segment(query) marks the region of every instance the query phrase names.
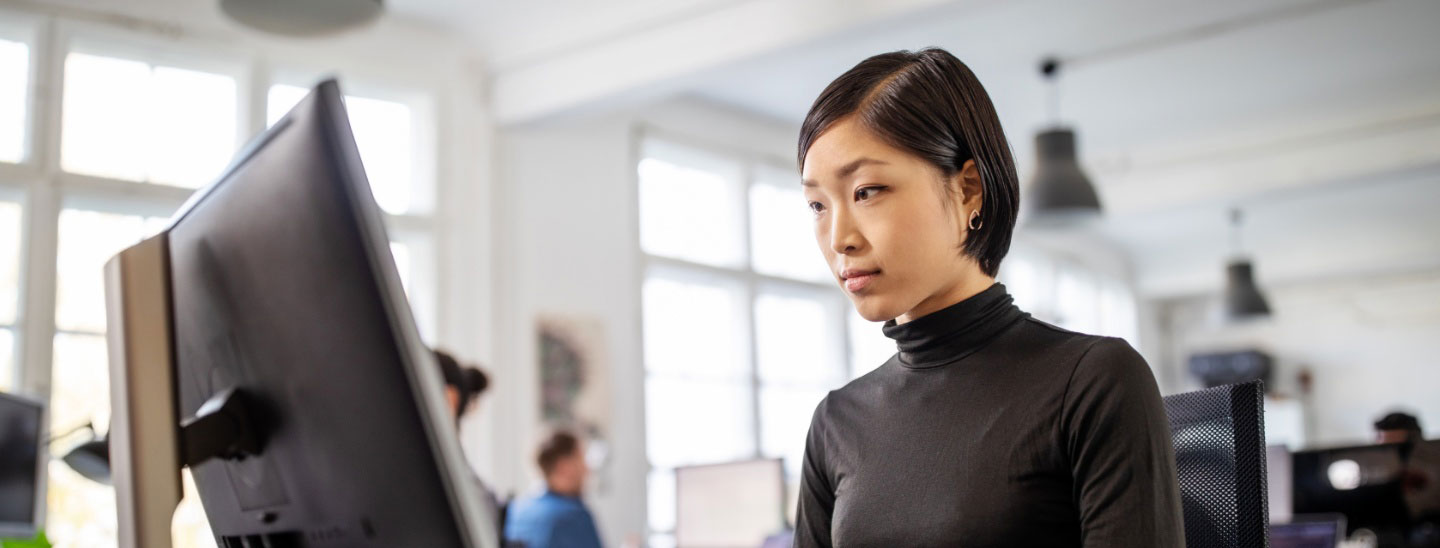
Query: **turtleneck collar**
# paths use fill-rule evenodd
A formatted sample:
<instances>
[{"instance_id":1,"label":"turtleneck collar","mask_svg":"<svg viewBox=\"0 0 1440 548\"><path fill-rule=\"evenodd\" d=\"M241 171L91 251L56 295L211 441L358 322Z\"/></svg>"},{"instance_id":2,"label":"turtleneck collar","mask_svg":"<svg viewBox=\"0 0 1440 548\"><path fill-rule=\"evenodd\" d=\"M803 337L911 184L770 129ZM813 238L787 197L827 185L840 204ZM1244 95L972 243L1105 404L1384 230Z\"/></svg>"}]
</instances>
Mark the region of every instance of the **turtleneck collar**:
<instances>
[{"instance_id":1,"label":"turtleneck collar","mask_svg":"<svg viewBox=\"0 0 1440 548\"><path fill-rule=\"evenodd\" d=\"M984 291L941 310L903 324L890 320L884 324L883 331L886 336L895 340L899 351L899 363L904 367L918 369L935 367L955 362L981 348L1007 327L1028 315L1013 304L1013 299L1002 284L996 283Z\"/></svg>"}]
</instances>

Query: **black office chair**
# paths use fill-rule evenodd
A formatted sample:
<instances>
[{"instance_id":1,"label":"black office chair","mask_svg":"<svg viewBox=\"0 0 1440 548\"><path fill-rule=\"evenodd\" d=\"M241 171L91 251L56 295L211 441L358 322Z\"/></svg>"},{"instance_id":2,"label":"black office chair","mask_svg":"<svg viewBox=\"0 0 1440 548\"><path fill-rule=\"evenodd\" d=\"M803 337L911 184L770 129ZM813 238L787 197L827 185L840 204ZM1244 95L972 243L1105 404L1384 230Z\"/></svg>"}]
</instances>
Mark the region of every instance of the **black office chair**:
<instances>
[{"instance_id":1,"label":"black office chair","mask_svg":"<svg viewBox=\"0 0 1440 548\"><path fill-rule=\"evenodd\" d=\"M1263 425L1263 385L1260 380L1170 396L1164 399L1173 438L1188 548L1268 548L1268 515L1265 435Z\"/></svg>"}]
</instances>

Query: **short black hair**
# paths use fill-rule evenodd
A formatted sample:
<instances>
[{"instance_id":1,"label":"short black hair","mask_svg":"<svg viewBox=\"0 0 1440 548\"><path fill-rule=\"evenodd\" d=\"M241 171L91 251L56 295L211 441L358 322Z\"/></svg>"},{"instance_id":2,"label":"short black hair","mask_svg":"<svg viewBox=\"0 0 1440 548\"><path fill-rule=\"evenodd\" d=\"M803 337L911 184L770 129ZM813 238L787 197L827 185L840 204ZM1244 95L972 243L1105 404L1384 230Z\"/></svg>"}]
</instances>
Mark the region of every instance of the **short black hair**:
<instances>
[{"instance_id":1,"label":"short black hair","mask_svg":"<svg viewBox=\"0 0 1440 548\"><path fill-rule=\"evenodd\" d=\"M552 433L542 442L537 457L537 463L541 469L543 474L548 477L552 472L559 461L566 457L577 454L579 447L579 440L575 435L567 431L560 430Z\"/></svg>"},{"instance_id":2,"label":"short black hair","mask_svg":"<svg viewBox=\"0 0 1440 548\"><path fill-rule=\"evenodd\" d=\"M1386 415L1374 423L1375 430L1402 430L1417 434L1421 434L1422 430L1417 417L1404 412L1393 412Z\"/></svg>"},{"instance_id":3,"label":"short black hair","mask_svg":"<svg viewBox=\"0 0 1440 548\"><path fill-rule=\"evenodd\" d=\"M967 160L974 160L982 182L981 229L969 232L962 251L976 259L985 274L994 277L1009 249L1019 209L1019 188L1013 155L991 100L976 76L965 64L944 49L929 48L918 51L898 51L876 55L864 60L830 83L815 101L805 119L799 135L798 162L802 170L810 146L835 123L855 114L862 125L891 145L914 154L940 169L947 178L959 173Z\"/></svg>"},{"instance_id":4,"label":"short black hair","mask_svg":"<svg viewBox=\"0 0 1440 548\"><path fill-rule=\"evenodd\" d=\"M432 351L440 367L445 384L455 389L458 395L458 404L457 417L465 413L473 401L488 388L489 382L488 376L482 371L474 367L462 366L455 357L444 351L436 349Z\"/></svg>"}]
</instances>

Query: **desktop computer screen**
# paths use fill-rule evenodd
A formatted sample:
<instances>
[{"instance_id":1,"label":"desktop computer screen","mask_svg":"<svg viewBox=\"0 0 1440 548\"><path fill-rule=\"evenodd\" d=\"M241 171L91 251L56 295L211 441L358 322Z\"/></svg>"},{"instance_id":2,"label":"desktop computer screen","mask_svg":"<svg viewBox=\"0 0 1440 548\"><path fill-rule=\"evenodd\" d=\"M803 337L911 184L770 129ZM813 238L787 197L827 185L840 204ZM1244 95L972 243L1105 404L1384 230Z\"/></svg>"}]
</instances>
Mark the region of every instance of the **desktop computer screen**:
<instances>
[{"instance_id":1,"label":"desktop computer screen","mask_svg":"<svg viewBox=\"0 0 1440 548\"><path fill-rule=\"evenodd\" d=\"M1440 545L1440 512L1440 441L1430 440L1408 444L1388 444L1299 451L1292 454L1293 504L1295 513L1337 513L1345 516L1349 535L1360 527L1378 534L1383 545L1394 539L1410 538L1405 545L1414 545L1414 535L1422 534Z\"/></svg>"},{"instance_id":2,"label":"desktop computer screen","mask_svg":"<svg viewBox=\"0 0 1440 548\"><path fill-rule=\"evenodd\" d=\"M391 256L381 214L364 175L336 83L321 83L284 118L256 139L217 182L197 193L166 229L178 416L194 417L207 400L232 388L244 393L249 421L262 442L257 455L206 460L192 467L196 487L219 546L494 547L498 542L495 517L480 512L478 489L463 460L451 416L445 411L438 369L418 335Z\"/></svg>"},{"instance_id":3,"label":"desktop computer screen","mask_svg":"<svg viewBox=\"0 0 1440 548\"><path fill-rule=\"evenodd\" d=\"M28 538L34 535L38 526L39 500L39 482L43 472L42 452L43 434L43 405L37 401L0 392L0 538Z\"/></svg>"},{"instance_id":4,"label":"desktop computer screen","mask_svg":"<svg viewBox=\"0 0 1440 548\"><path fill-rule=\"evenodd\" d=\"M759 547L771 536L785 529L783 462L777 458L676 468L676 545L684 547Z\"/></svg>"}]
</instances>

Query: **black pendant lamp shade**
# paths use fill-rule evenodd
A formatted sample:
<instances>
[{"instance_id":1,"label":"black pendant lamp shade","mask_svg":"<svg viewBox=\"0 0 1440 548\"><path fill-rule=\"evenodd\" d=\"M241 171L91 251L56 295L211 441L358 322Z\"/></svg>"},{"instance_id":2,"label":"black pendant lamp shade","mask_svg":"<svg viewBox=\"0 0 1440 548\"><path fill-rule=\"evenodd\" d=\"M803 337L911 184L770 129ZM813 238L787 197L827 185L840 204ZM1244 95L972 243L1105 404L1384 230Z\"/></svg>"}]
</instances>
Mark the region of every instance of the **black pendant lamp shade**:
<instances>
[{"instance_id":1,"label":"black pendant lamp shade","mask_svg":"<svg viewBox=\"0 0 1440 548\"><path fill-rule=\"evenodd\" d=\"M1241 225L1243 220L1241 211L1237 208L1231 210L1230 214L1232 227L1233 249L1236 258L1229 262L1226 269L1226 283L1224 293L1224 312L1228 320L1237 321L1267 317L1272 313L1268 304L1255 281L1253 264L1249 259L1241 258Z\"/></svg>"},{"instance_id":2,"label":"black pendant lamp shade","mask_svg":"<svg viewBox=\"0 0 1440 548\"><path fill-rule=\"evenodd\" d=\"M1059 128L1040 132L1036 138L1036 148L1038 160L1036 172L1024 201L1035 220L1040 220L1097 215L1101 212L1100 202L1093 186L1081 169L1077 158L1075 132L1070 129Z\"/></svg>"},{"instance_id":3,"label":"black pendant lamp shade","mask_svg":"<svg viewBox=\"0 0 1440 548\"><path fill-rule=\"evenodd\" d=\"M1063 226L1098 217L1101 211L1100 201L1092 184L1079 165L1075 130L1060 126L1058 76L1061 62L1056 58L1043 59L1039 71L1049 84L1051 107L1051 117L1056 126L1037 134L1035 142L1037 161L1035 174L1022 201L1026 211L1026 223L1039 226L1056 225Z\"/></svg>"},{"instance_id":4,"label":"black pendant lamp shade","mask_svg":"<svg viewBox=\"0 0 1440 548\"><path fill-rule=\"evenodd\" d=\"M1226 316L1233 320L1240 320L1267 316L1271 313L1268 304L1255 282L1252 262L1248 260L1234 260L1227 265L1227 275L1224 300Z\"/></svg>"}]
</instances>

